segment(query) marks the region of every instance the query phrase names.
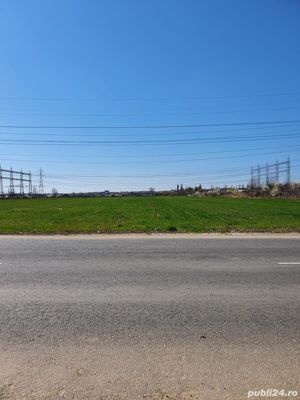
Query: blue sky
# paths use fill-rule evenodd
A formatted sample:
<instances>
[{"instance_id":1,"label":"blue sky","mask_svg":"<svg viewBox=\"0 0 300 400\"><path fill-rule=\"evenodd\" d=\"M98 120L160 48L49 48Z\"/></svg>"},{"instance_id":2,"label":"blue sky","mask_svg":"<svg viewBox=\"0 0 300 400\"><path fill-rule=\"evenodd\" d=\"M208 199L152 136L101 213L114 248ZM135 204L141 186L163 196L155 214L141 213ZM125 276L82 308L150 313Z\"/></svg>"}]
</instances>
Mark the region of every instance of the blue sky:
<instances>
[{"instance_id":1,"label":"blue sky","mask_svg":"<svg viewBox=\"0 0 300 400\"><path fill-rule=\"evenodd\" d=\"M0 4L0 122L0 161L3 168L23 169L37 174L40 167L44 170L46 191L56 187L59 191L120 190L175 187L177 183L185 185L215 185L248 183L250 165L291 158L293 180L300 180L300 122L254 125L222 125L244 122L260 122L300 120L300 23L300 3L296 0L209 1L193 0L108 0L44 0L3 0ZM187 125L214 125L220 126L187 127ZM166 125L176 126L172 128L160 127Z\"/></svg>"}]
</instances>

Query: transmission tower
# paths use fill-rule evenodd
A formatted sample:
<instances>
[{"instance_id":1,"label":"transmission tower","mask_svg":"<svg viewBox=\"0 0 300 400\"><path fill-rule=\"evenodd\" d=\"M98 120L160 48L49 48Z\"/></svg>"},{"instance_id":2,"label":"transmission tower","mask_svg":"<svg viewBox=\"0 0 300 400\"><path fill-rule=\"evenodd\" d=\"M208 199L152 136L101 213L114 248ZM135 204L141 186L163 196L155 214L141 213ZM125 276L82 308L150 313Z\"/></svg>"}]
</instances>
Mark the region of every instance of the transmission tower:
<instances>
[{"instance_id":1,"label":"transmission tower","mask_svg":"<svg viewBox=\"0 0 300 400\"><path fill-rule=\"evenodd\" d=\"M29 173L29 179L28 190L28 194L31 195L32 193L32 176L30 171Z\"/></svg>"},{"instance_id":2,"label":"transmission tower","mask_svg":"<svg viewBox=\"0 0 300 400\"><path fill-rule=\"evenodd\" d=\"M277 159L275 166L275 183L278 184L279 182L279 164Z\"/></svg>"},{"instance_id":3,"label":"transmission tower","mask_svg":"<svg viewBox=\"0 0 300 400\"><path fill-rule=\"evenodd\" d=\"M291 180L290 175L291 166L289 156L286 161L280 162L277 161L273 164L266 163L266 166L261 166L259 165L255 168L251 167L251 187L260 187L264 184L268 185L274 183L279 184L281 179L281 182L290 185ZM283 174L285 178L283 182Z\"/></svg>"},{"instance_id":4,"label":"transmission tower","mask_svg":"<svg viewBox=\"0 0 300 400\"><path fill-rule=\"evenodd\" d=\"M2 173L1 164L0 166L0 194L2 197L4 193L3 188L3 184Z\"/></svg>"},{"instance_id":5,"label":"transmission tower","mask_svg":"<svg viewBox=\"0 0 300 400\"><path fill-rule=\"evenodd\" d=\"M10 180L9 193L10 195L14 195L14 179L12 167L10 169Z\"/></svg>"},{"instance_id":6,"label":"transmission tower","mask_svg":"<svg viewBox=\"0 0 300 400\"><path fill-rule=\"evenodd\" d=\"M43 172L41 168L40 170L39 181L39 193L40 195L44 194L43 176Z\"/></svg>"},{"instance_id":7,"label":"transmission tower","mask_svg":"<svg viewBox=\"0 0 300 400\"><path fill-rule=\"evenodd\" d=\"M290 177L290 159L288 156L287 163L286 161L287 165L286 171L287 175L287 183L289 186L291 182Z\"/></svg>"},{"instance_id":8,"label":"transmission tower","mask_svg":"<svg viewBox=\"0 0 300 400\"><path fill-rule=\"evenodd\" d=\"M261 184L261 169L259 164L257 169L258 171L258 175L257 182L259 188Z\"/></svg>"},{"instance_id":9,"label":"transmission tower","mask_svg":"<svg viewBox=\"0 0 300 400\"><path fill-rule=\"evenodd\" d=\"M24 178L22 169L21 168L20 175L20 195L24 195Z\"/></svg>"},{"instance_id":10,"label":"transmission tower","mask_svg":"<svg viewBox=\"0 0 300 400\"><path fill-rule=\"evenodd\" d=\"M270 177L269 173L270 169L269 171L269 165L270 164L266 163L266 168L265 166L266 174L266 184L269 185L270 181Z\"/></svg>"}]
</instances>

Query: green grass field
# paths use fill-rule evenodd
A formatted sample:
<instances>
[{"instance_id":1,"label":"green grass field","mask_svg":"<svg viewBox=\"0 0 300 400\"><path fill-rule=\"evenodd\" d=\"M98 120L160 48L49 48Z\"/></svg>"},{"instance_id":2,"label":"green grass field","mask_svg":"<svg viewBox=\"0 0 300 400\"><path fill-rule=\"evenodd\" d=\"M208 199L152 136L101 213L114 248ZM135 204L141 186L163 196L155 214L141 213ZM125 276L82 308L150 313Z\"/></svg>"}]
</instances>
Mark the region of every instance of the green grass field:
<instances>
[{"instance_id":1,"label":"green grass field","mask_svg":"<svg viewBox=\"0 0 300 400\"><path fill-rule=\"evenodd\" d=\"M238 231L277 232L300 231L300 200L288 199L244 199L222 198L172 197L125 197L121 198L77 198L0 200L0 233L79 233L106 232L222 232Z\"/></svg>"}]
</instances>

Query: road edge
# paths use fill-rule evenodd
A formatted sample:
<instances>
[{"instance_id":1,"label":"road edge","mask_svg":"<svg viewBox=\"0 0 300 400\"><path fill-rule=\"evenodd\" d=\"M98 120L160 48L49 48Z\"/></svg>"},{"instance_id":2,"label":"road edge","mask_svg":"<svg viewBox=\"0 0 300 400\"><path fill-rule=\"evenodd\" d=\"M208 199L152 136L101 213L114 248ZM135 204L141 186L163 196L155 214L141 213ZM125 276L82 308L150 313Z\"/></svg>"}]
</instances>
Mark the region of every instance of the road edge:
<instances>
[{"instance_id":1,"label":"road edge","mask_svg":"<svg viewBox=\"0 0 300 400\"><path fill-rule=\"evenodd\" d=\"M10 239L14 238L19 239L90 239L96 240L119 239L300 239L300 233L296 232L277 233L241 232L234 232L230 233L121 233L77 234L1 234L0 239Z\"/></svg>"}]
</instances>

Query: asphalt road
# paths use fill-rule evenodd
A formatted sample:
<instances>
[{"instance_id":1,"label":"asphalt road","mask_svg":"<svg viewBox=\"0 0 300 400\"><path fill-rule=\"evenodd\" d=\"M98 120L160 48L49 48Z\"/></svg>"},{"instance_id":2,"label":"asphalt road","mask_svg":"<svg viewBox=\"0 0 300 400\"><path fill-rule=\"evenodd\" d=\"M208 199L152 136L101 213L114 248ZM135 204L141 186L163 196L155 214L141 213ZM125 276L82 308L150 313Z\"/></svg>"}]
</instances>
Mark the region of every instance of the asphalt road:
<instances>
[{"instance_id":1,"label":"asphalt road","mask_svg":"<svg viewBox=\"0 0 300 400\"><path fill-rule=\"evenodd\" d=\"M246 399L249 390L269 388L299 391L299 335L300 263L300 239L258 239L126 238L62 238L2 237L0 243L0 399L169 399Z\"/></svg>"}]
</instances>

